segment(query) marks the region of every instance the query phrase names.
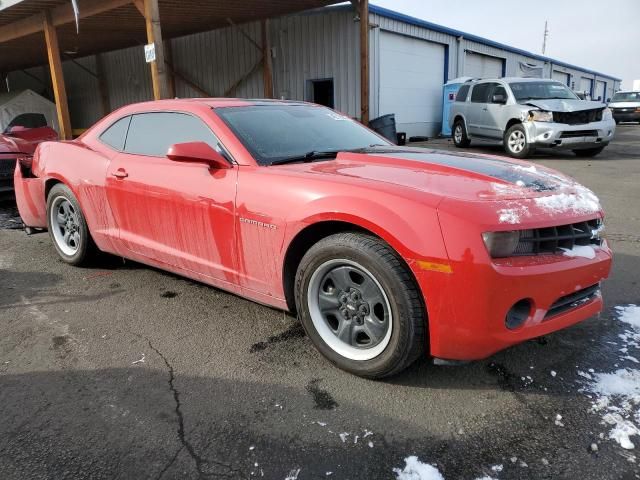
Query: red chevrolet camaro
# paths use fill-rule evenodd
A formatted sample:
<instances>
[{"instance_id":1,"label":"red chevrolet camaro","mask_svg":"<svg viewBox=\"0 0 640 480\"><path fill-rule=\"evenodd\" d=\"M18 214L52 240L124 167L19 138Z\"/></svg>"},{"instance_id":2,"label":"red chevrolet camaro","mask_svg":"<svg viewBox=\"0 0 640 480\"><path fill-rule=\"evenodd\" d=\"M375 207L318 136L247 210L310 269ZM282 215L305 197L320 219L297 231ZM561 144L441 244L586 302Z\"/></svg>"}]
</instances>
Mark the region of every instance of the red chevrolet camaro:
<instances>
[{"instance_id":1,"label":"red chevrolet camaro","mask_svg":"<svg viewBox=\"0 0 640 480\"><path fill-rule=\"evenodd\" d=\"M168 270L271 306L297 313L308 335L323 355L342 369L367 377L378 378L399 372L423 354L447 361L480 359L519 342L561 329L594 315L602 309L599 286L611 267L611 252L601 237L603 211L594 193L556 171L514 160L395 146L353 120L324 107L298 102L225 99L164 100L127 106L107 116L75 141L41 143L30 165L20 163L15 170L16 198L26 226L47 229L62 260L80 266L96 249Z\"/></svg>"}]
</instances>

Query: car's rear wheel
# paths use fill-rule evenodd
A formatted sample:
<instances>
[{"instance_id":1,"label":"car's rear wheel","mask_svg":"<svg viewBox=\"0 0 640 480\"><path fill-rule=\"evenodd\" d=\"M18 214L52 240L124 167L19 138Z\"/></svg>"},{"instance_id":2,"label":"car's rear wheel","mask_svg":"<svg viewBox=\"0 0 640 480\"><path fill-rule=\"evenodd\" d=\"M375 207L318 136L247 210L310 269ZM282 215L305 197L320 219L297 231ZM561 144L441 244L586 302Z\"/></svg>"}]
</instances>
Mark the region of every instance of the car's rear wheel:
<instances>
[{"instance_id":1,"label":"car's rear wheel","mask_svg":"<svg viewBox=\"0 0 640 480\"><path fill-rule=\"evenodd\" d=\"M305 331L321 353L340 368L360 376L371 378L382 378L399 372L415 361L425 350L426 315L420 292L410 272L399 256L383 241L372 236L356 233L339 233L323 239L310 248L301 261L296 277L296 306Z\"/></svg>"},{"instance_id":2,"label":"car's rear wheel","mask_svg":"<svg viewBox=\"0 0 640 480\"><path fill-rule=\"evenodd\" d=\"M56 250L63 261L76 266L82 265L88 262L95 252L96 248L90 236L85 217L76 198L70 189L62 184L56 184L49 193L47 199L47 220L49 233Z\"/></svg>"},{"instance_id":3,"label":"car's rear wheel","mask_svg":"<svg viewBox=\"0 0 640 480\"><path fill-rule=\"evenodd\" d=\"M603 151L605 147L603 146L599 147L586 149L573 150L574 154L578 157L593 157L597 155Z\"/></svg>"},{"instance_id":4,"label":"car's rear wheel","mask_svg":"<svg viewBox=\"0 0 640 480\"><path fill-rule=\"evenodd\" d=\"M515 124L507 130L504 136L504 148L507 154L515 158L525 158L533 154L535 150L531 146L527 140L526 132L522 124Z\"/></svg>"},{"instance_id":5,"label":"car's rear wheel","mask_svg":"<svg viewBox=\"0 0 640 480\"><path fill-rule=\"evenodd\" d=\"M459 119L455 121L453 128L453 140L456 147L460 148L464 148L469 147L471 142L467 135L465 126L463 120Z\"/></svg>"}]
</instances>

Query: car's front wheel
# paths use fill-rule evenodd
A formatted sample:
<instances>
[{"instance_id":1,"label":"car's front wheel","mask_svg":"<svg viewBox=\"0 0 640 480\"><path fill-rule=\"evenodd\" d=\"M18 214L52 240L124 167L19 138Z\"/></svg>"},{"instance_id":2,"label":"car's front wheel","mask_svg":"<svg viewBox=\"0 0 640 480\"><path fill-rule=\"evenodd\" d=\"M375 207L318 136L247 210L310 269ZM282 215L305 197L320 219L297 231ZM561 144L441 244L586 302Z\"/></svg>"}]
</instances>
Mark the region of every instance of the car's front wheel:
<instances>
[{"instance_id":1,"label":"car's front wheel","mask_svg":"<svg viewBox=\"0 0 640 480\"><path fill-rule=\"evenodd\" d=\"M383 241L375 237L357 233L340 233L324 238L310 248L301 261L296 277L296 306L305 331L321 353L340 368L363 377L380 378L396 374L411 364L426 350L426 316L421 294L410 272L399 256Z\"/></svg>"},{"instance_id":2,"label":"car's front wheel","mask_svg":"<svg viewBox=\"0 0 640 480\"><path fill-rule=\"evenodd\" d=\"M65 184L55 184L49 193L47 199L47 216L48 230L53 243L60 257L67 263L78 266L87 263L95 251L95 246L90 236L85 217L73 192Z\"/></svg>"},{"instance_id":3,"label":"car's front wheel","mask_svg":"<svg viewBox=\"0 0 640 480\"><path fill-rule=\"evenodd\" d=\"M504 147L507 154L515 158L525 158L534 153L534 150L528 142L525 129L522 124L513 124L507 131L504 136Z\"/></svg>"},{"instance_id":4,"label":"car's front wheel","mask_svg":"<svg viewBox=\"0 0 640 480\"><path fill-rule=\"evenodd\" d=\"M471 142L467 135L465 126L462 120L459 119L455 121L453 128L453 140L456 147L460 148L464 148L469 147Z\"/></svg>"},{"instance_id":5,"label":"car's front wheel","mask_svg":"<svg viewBox=\"0 0 640 480\"><path fill-rule=\"evenodd\" d=\"M593 157L599 154L604 150L604 146L601 147L600 147L585 149L573 150L574 154L578 157Z\"/></svg>"}]
</instances>

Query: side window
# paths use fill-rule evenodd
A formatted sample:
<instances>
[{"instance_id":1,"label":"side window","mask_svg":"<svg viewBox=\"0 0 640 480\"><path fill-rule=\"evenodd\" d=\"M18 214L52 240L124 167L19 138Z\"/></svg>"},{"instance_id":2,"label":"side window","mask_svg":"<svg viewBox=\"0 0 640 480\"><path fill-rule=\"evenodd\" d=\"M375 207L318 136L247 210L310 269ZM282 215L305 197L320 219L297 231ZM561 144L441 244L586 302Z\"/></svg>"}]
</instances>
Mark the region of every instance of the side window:
<instances>
[{"instance_id":1,"label":"side window","mask_svg":"<svg viewBox=\"0 0 640 480\"><path fill-rule=\"evenodd\" d=\"M465 102L467 98L470 87L470 85L469 84L465 84L460 87L455 99L456 102Z\"/></svg>"},{"instance_id":2,"label":"side window","mask_svg":"<svg viewBox=\"0 0 640 480\"><path fill-rule=\"evenodd\" d=\"M40 113L24 113L17 116L8 124L7 129L16 126L20 126L31 129L43 127L47 126L47 122L45 116Z\"/></svg>"},{"instance_id":3,"label":"side window","mask_svg":"<svg viewBox=\"0 0 640 480\"><path fill-rule=\"evenodd\" d=\"M132 116L128 116L120 119L114 123L109 127L100 135L99 139L106 144L119 151L124 149L125 140L130 121Z\"/></svg>"},{"instance_id":4,"label":"side window","mask_svg":"<svg viewBox=\"0 0 640 480\"><path fill-rule=\"evenodd\" d=\"M155 156L165 156L170 146L176 143L203 141L215 149L218 149L218 140L209 128L200 119L188 114L169 112L151 112L133 115L127 136L124 150L128 153Z\"/></svg>"},{"instance_id":5,"label":"side window","mask_svg":"<svg viewBox=\"0 0 640 480\"><path fill-rule=\"evenodd\" d=\"M495 83L491 83L490 86L488 94L488 102L493 104L492 100L495 95L497 95L502 96L505 100L508 98L506 90L501 84ZM501 102L496 102L499 103Z\"/></svg>"},{"instance_id":6,"label":"side window","mask_svg":"<svg viewBox=\"0 0 640 480\"><path fill-rule=\"evenodd\" d=\"M488 91L491 84L487 83L478 84L473 87L471 98L471 102L476 103L486 103L488 96Z\"/></svg>"}]
</instances>

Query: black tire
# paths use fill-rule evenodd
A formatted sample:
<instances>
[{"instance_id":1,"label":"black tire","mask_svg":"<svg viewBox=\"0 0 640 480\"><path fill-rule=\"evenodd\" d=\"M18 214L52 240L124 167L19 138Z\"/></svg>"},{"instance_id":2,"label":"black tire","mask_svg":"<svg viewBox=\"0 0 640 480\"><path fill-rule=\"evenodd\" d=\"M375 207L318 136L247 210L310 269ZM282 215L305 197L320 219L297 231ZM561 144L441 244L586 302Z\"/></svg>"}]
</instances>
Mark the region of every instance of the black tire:
<instances>
[{"instance_id":1,"label":"black tire","mask_svg":"<svg viewBox=\"0 0 640 480\"><path fill-rule=\"evenodd\" d=\"M591 148L587 149L573 150L574 154L578 157L585 158L593 157L599 154L603 151L605 147L601 146L602 147Z\"/></svg>"},{"instance_id":2,"label":"black tire","mask_svg":"<svg viewBox=\"0 0 640 480\"><path fill-rule=\"evenodd\" d=\"M471 142L467 134L466 127L463 120L459 119L454 122L452 133L453 140L456 147L461 148L466 148L470 146ZM460 130L460 135L457 134L458 127Z\"/></svg>"},{"instance_id":3,"label":"black tire","mask_svg":"<svg viewBox=\"0 0 640 480\"><path fill-rule=\"evenodd\" d=\"M94 257L97 250L89 231L86 220L77 199L73 193L66 185L59 183L54 186L50 191L47 198L47 224L50 237L55 248L58 254L64 262L76 266L87 265ZM75 246L75 251L71 252L65 252L58 234L62 233L62 228L56 224L53 224L52 215L63 211L58 209L58 204L65 201L71 205L73 221L73 231L78 233L77 237L78 241L74 242ZM54 208L58 212L52 212Z\"/></svg>"},{"instance_id":4,"label":"black tire","mask_svg":"<svg viewBox=\"0 0 640 480\"><path fill-rule=\"evenodd\" d=\"M302 324L308 336L323 355L339 368L362 377L377 379L397 374L426 353L426 312L422 295L412 275L397 253L381 240L375 237L358 233L347 232L332 235L321 240L310 248L303 257L297 271L295 285L296 306ZM312 318L309 301L310 283L316 271L320 272L328 262L353 262L365 268L386 296L391 314L390 326L391 333L382 351L371 359L351 359L339 353L325 341L317 329ZM376 306L368 305L373 311ZM361 298L366 301L364 293Z\"/></svg>"},{"instance_id":5,"label":"black tire","mask_svg":"<svg viewBox=\"0 0 640 480\"><path fill-rule=\"evenodd\" d=\"M526 158L534 153L535 151L527 140L526 132L524 126L518 122L510 127L505 134L503 140L505 152L510 156L514 158ZM520 141L515 144L511 143L512 135Z\"/></svg>"}]
</instances>

